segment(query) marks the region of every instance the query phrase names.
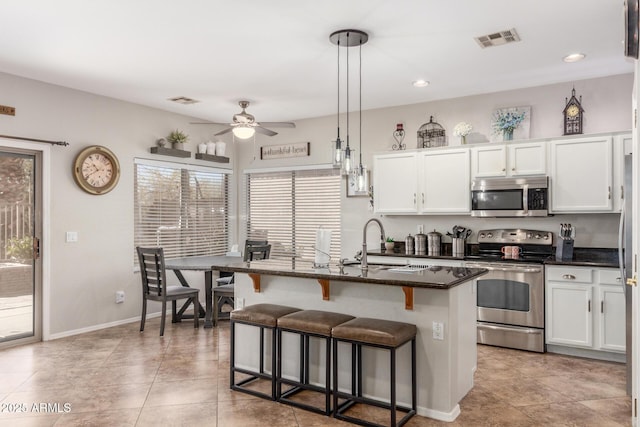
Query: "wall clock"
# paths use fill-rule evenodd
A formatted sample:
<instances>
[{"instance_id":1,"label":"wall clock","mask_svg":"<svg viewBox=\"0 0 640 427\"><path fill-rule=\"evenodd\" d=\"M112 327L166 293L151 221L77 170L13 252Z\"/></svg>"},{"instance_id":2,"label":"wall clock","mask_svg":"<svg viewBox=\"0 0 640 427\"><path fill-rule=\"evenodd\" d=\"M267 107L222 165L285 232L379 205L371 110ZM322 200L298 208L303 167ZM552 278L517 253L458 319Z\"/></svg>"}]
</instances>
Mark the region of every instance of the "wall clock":
<instances>
[{"instance_id":1,"label":"wall clock","mask_svg":"<svg viewBox=\"0 0 640 427\"><path fill-rule=\"evenodd\" d=\"M566 104L563 111L564 117L564 135L568 135L583 134L583 116L584 110L581 105L581 95L579 101L575 95L575 87L572 91L572 95L570 99L565 99Z\"/></svg>"},{"instance_id":2,"label":"wall clock","mask_svg":"<svg viewBox=\"0 0 640 427\"><path fill-rule=\"evenodd\" d=\"M112 190L116 185L120 176L120 168L118 160L114 153L105 147L95 145L84 149L77 155L74 163L73 172L74 178L77 184L85 191L91 194L98 195L104 194Z\"/></svg>"}]
</instances>

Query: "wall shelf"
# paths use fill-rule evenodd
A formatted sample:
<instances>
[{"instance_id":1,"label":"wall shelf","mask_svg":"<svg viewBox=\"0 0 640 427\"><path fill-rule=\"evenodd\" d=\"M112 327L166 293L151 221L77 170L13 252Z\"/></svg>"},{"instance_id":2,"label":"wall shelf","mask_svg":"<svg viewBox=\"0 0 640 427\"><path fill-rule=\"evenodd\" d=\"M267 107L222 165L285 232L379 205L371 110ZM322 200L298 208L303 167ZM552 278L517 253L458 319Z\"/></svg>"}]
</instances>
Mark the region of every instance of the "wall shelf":
<instances>
[{"instance_id":1,"label":"wall shelf","mask_svg":"<svg viewBox=\"0 0 640 427\"><path fill-rule=\"evenodd\" d=\"M212 155L204 153L196 153L195 156L196 159L209 161L213 162L224 163L229 163L230 159L227 157Z\"/></svg>"},{"instance_id":2,"label":"wall shelf","mask_svg":"<svg viewBox=\"0 0 640 427\"><path fill-rule=\"evenodd\" d=\"M191 157L191 152L184 150L170 148L160 147L151 147L149 151L153 154L156 154L177 157L186 158Z\"/></svg>"}]
</instances>

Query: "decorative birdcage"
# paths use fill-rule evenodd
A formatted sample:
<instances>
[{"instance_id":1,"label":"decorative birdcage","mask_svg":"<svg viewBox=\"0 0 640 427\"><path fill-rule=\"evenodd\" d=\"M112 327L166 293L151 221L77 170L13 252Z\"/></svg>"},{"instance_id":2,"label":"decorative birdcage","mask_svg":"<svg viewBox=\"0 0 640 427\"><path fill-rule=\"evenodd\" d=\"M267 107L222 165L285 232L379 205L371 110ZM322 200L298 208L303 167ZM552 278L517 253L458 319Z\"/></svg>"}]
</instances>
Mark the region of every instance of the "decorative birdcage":
<instances>
[{"instance_id":1,"label":"decorative birdcage","mask_svg":"<svg viewBox=\"0 0 640 427\"><path fill-rule=\"evenodd\" d=\"M422 125L417 132L417 148L429 148L446 146L447 144L446 136L444 128L438 123L433 121L433 116L430 116L430 121Z\"/></svg>"}]
</instances>

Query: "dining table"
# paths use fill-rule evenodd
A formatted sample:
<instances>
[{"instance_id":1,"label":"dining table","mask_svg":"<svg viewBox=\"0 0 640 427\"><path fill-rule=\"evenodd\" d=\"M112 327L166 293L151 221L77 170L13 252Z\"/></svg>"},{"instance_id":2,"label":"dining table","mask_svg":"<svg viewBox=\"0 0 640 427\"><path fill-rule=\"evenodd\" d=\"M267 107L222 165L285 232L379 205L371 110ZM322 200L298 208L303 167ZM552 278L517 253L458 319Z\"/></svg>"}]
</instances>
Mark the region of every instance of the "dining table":
<instances>
[{"instance_id":1,"label":"dining table","mask_svg":"<svg viewBox=\"0 0 640 427\"><path fill-rule=\"evenodd\" d=\"M173 271L182 286L191 287L183 274L184 271L204 271L205 309L200 306L200 318L204 313L204 328L213 328L213 272L220 269L213 266L242 261L242 256L220 255L222 256L196 256L168 259L165 260L165 268ZM179 317L181 317L188 306L188 300L179 311Z\"/></svg>"}]
</instances>

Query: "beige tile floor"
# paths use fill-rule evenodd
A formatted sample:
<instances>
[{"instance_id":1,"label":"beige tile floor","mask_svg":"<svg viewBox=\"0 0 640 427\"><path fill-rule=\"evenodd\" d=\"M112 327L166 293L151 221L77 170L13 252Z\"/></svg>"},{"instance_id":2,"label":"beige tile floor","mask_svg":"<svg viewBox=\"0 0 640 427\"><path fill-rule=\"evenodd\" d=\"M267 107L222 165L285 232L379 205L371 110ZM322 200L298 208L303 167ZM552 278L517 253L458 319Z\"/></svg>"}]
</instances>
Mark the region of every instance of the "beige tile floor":
<instances>
[{"instance_id":1,"label":"beige tile floor","mask_svg":"<svg viewBox=\"0 0 640 427\"><path fill-rule=\"evenodd\" d=\"M138 333L138 324L130 324L57 340L0 350L0 426L306 426L350 425L327 417L229 390L228 371L229 333L228 322L221 322L220 328L195 330L190 321L168 325L163 338L159 337L159 319L148 320L144 334ZM478 367L474 388L461 403L461 414L454 423L445 423L417 416L410 420L407 426L630 426L630 399L625 396L623 365L550 354L538 354L479 345ZM373 420L385 415L366 409Z\"/></svg>"}]
</instances>

